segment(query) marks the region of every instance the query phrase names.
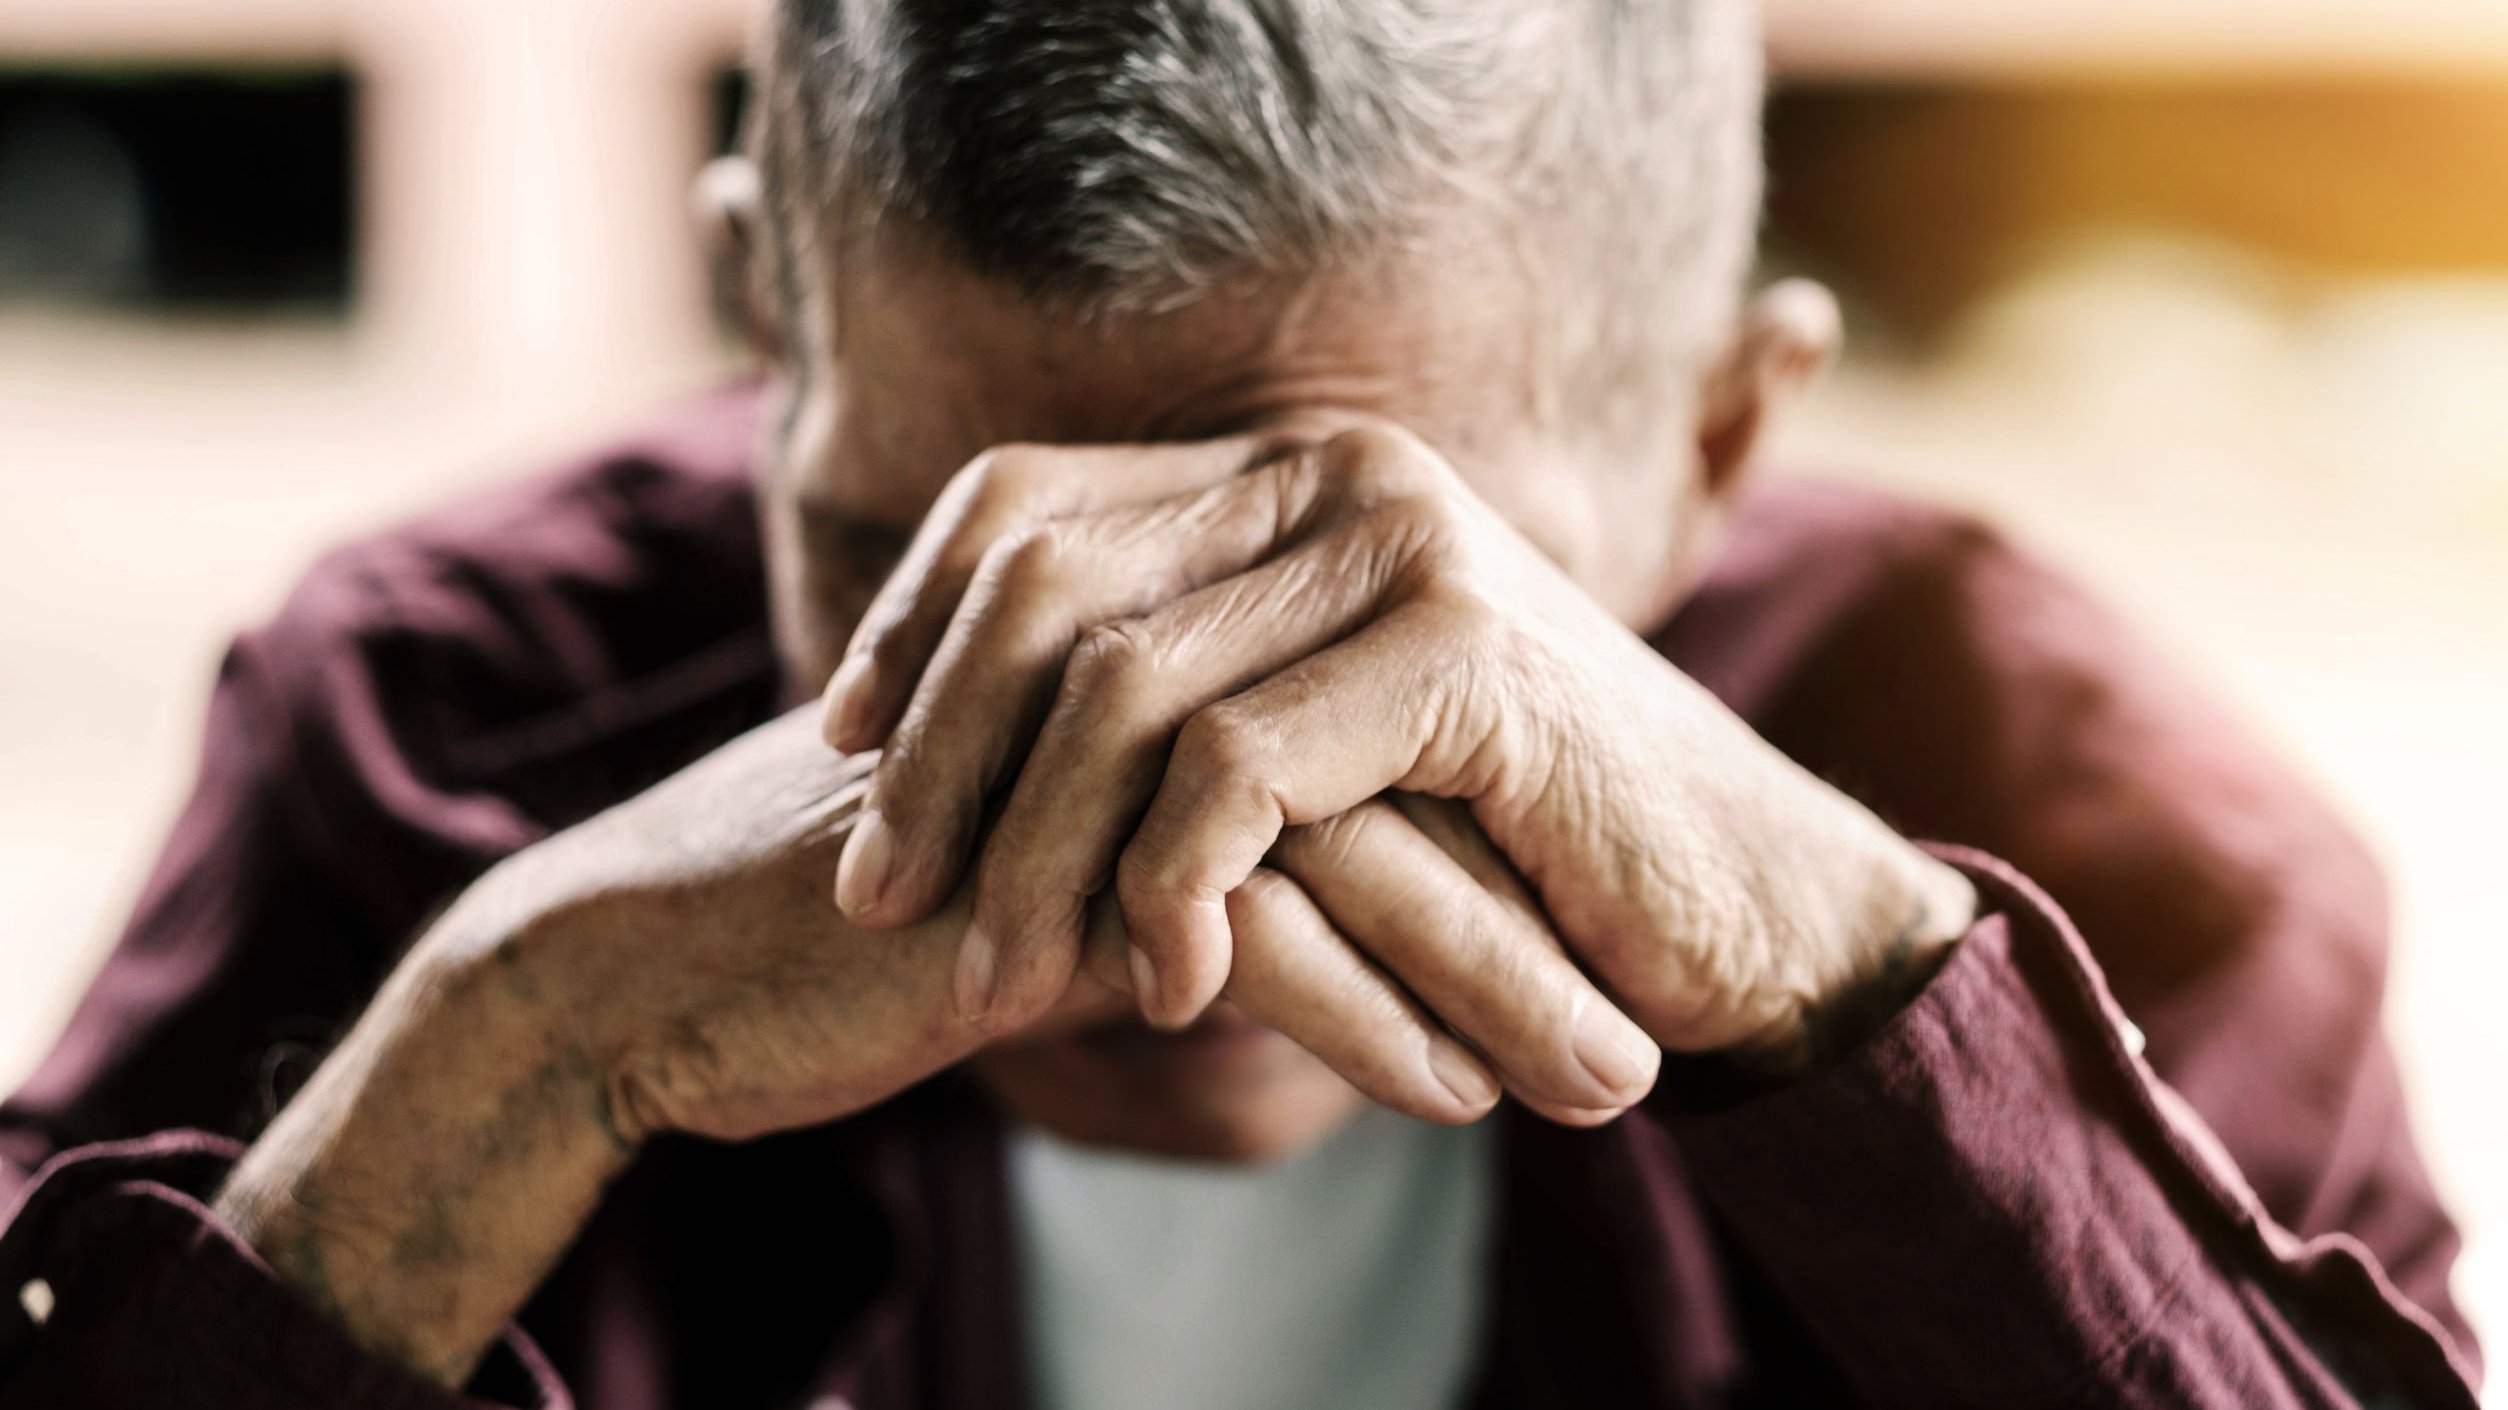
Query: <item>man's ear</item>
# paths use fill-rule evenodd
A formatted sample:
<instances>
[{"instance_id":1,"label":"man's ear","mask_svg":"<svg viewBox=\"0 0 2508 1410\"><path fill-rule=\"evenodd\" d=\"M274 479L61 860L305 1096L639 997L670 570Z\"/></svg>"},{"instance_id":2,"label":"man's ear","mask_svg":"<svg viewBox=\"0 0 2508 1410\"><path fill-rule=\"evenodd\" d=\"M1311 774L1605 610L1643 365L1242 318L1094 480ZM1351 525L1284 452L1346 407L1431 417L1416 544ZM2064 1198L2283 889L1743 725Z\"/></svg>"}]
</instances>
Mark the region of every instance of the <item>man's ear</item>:
<instances>
[{"instance_id":1,"label":"man's ear","mask_svg":"<svg viewBox=\"0 0 2508 1410\"><path fill-rule=\"evenodd\" d=\"M1835 299L1824 286L1806 279L1785 279L1752 299L1730 344L1709 371L1702 388L1698 438L1705 489L1711 499L1723 499L1740 487L1776 419L1797 401L1835 357L1842 342L1841 317Z\"/></svg>"},{"instance_id":2,"label":"man's ear","mask_svg":"<svg viewBox=\"0 0 2508 1410\"><path fill-rule=\"evenodd\" d=\"M718 315L731 325L760 357L772 364L782 358L783 331L762 285L761 242L765 237L762 184L757 168L746 156L728 155L711 160L700 171L692 186L691 203Z\"/></svg>"}]
</instances>

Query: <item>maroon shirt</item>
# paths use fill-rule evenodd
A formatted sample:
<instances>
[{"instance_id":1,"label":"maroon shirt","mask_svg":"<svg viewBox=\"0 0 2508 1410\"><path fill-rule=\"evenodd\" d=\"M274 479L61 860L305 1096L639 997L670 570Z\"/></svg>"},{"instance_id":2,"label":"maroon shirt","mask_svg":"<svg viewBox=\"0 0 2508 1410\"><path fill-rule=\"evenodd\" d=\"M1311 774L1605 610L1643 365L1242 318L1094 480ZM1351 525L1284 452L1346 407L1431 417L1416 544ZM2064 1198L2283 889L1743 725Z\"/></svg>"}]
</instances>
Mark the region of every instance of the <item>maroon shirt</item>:
<instances>
[{"instance_id":1,"label":"maroon shirt","mask_svg":"<svg viewBox=\"0 0 2508 1410\"><path fill-rule=\"evenodd\" d=\"M2181 686L2081 595L1976 524L1855 492L1780 481L1748 498L1712 574L1657 644L1776 744L1969 872L1984 915L1927 991L1868 1044L1815 1077L1759 1095L1721 1091L1710 1065L1673 1063L1646 1108L1596 1132L1504 1116L1500 1211L1476 1406L2474 1404L2475 1351L2445 1286L2457 1239L2420 1169L2379 1018L2387 910L2375 869L2337 823L2233 722ZM42 1323L0 1298L0 1407L583 1405L588 1410L819 1405L1006 1410L1023 1402L1023 1352L997 1117L948 1075L856 1119L737 1146L662 1140L623 1179L468 1392L452 1397L357 1349L283 1285L205 1208L234 1151L305 1075L431 912L492 861L649 785L773 712L786 694L769 638L749 463L755 398L730 393L623 447L329 555L270 624L235 643L214 697L200 780L122 940L51 1057L0 1115L0 1293L43 1278L55 1301Z\"/></svg>"}]
</instances>

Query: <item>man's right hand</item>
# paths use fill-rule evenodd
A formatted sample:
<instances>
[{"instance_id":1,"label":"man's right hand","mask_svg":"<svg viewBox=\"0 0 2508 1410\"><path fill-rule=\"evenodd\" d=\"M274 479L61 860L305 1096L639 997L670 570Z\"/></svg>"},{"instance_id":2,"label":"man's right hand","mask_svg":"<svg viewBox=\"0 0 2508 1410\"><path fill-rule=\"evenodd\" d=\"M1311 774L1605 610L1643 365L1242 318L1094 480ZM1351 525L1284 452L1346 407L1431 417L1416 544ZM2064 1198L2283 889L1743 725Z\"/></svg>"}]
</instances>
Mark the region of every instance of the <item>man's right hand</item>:
<instances>
[{"instance_id":1,"label":"man's right hand","mask_svg":"<svg viewBox=\"0 0 2508 1410\"><path fill-rule=\"evenodd\" d=\"M669 1130L732 1139L840 1119L950 1066L1000 1037L958 1016L952 977L968 914L964 895L914 925L873 932L849 924L830 899L838 858L875 759L828 750L808 708L751 732L645 794L503 862L472 887L406 956L355 1029L237 1167L218 1211L287 1278L363 1342L453 1385L462 1382L646 1138ZM1501 927L1555 944L1537 910L1475 829L1433 799L1378 802L1289 836L1236 912L1241 960L1227 997L1311 1050L1377 1102L1427 1119L1461 1123L1486 1114L1500 1093L1490 1069L1362 954L1367 942L1400 943L1422 927ZM1089 959L1062 1002L1028 1031L1128 1014L1125 939L1110 903L1093 916ZM1439 901L1327 916L1308 894L1420 896L1425 886ZM1560 1111L1558 1118L1589 1123L1612 1113Z\"/></svg>"},{"instance_id":2,"label":"man's right hand","mask_svg":"<svg viewBox=\"0 0 2508 1410\"><path fill-rule=\"evenodd\" d=\"M956 1017L939 951L956 944L968 921L963 897L892 937L851 926L831 902L832 874L877 757L838 755L816 739L804 710L750 732L644 794L514 859L480 884L480 900L514 908L513 921L488 925L494 948L462 959L469 968L511 970L535 1007L586 1054L602 1077L605 1117L627 1146L664 1131L735 1140L836 1119L868 1106L973 1054L990 1036ZM1119 997L1084 970L1044 1023L1075 1023L1120 1012ZM1111 910L1099 924L1098 949L1122 944Z\"/></svg>"},{"instance_id":3,"label":"man's right hand","mask_svg":"<svg viewBox=\"0 0 2508 1410\"><path fill-rule=\"evenodd\" d=\"M872 758L828 751L806 711L752 731L648 792L504 861L473 885L404 958L350 1035L236 1168L218 1210L286 1278L363 1342L452 1385L461 1383L645 1139L670 1130L733 1139L841 1117L959 1061L987 1039L952 1010L948 958L965 927L962 904L892 935L852 928L829 899L835 865ZM1112 1005L1083 977L1065 1010Z\"/></svg>"}]
</instances>

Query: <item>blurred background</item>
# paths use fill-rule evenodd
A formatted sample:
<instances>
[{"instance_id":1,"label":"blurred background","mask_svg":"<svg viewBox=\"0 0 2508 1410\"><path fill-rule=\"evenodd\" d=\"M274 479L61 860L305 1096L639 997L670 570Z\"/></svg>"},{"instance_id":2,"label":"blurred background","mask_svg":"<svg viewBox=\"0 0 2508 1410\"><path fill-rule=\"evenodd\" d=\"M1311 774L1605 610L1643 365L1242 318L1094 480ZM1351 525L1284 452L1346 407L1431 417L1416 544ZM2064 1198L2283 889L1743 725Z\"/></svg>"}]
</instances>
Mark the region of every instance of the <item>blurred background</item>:
<instances>
[{"instance_id":1,"label":"blurred background","mask_svg":"<svg viewBox=\"0 0 2508 1410\"><path fill-rule=\"evenodd\" d=\"M2508 6L2481 0L1773 0L1770 265L1828 278L1846 299L1856 348L1790 437L1789 459L1983 509L2102 587L2320 780L2382 853L2397 884L2399 951L2388 1003L2429 1154L2472 1239L2459 1287L2493 1338L2508 1334L2508 1043L2508 704ZM31 1066L94 966L188 784L206 690L224 636L266 610L322 545L543 459L727 375L735 355L712 318L686 212L686 182L731 130L748 0L13 0L0 8L0 1088Z\"/></svg>"}]
</instances>

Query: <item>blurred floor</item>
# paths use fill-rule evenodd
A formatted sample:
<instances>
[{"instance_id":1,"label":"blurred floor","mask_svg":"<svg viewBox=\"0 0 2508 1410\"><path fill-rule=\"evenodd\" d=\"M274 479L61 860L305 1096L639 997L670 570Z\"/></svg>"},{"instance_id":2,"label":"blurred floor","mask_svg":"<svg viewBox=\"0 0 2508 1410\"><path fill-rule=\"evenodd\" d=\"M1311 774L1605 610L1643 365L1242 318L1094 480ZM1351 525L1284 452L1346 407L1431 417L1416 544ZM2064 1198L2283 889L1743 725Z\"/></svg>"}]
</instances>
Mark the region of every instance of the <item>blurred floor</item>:
<instances>
[{"instance_id":1,"label":"blurred floor","mask_svg":"<svg viewBox=\"0 0 2508 1410\"><path fill-rule=\"evenodd\" d=\"M2431 1157L2475 1238L2459 1286L2490 1327L2508 1327L2508 1112L2493 1088L2508 1066L2508 1028L2495 1013L2508 974L2508 872L2490 855L2508 785L2508 386L2508 282L2393 283L2310 289L2198 248L2123 245L2086 253L2007 287L1923 358L1856 357L1816 400L1787 457L1983 508L2099 583L2319 776L2384 854L2398 883L2400 949L2389 1003ZM338 330L292 325L176 331L18 317L0 326L0 942L0 1087L31 1065L94 964L188 779L206 686L223 636L265 610L320 545L543 455L712 375L700 360L570 401L453 417L403 395Z\"/></svg>"}]
</instances>

